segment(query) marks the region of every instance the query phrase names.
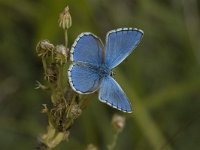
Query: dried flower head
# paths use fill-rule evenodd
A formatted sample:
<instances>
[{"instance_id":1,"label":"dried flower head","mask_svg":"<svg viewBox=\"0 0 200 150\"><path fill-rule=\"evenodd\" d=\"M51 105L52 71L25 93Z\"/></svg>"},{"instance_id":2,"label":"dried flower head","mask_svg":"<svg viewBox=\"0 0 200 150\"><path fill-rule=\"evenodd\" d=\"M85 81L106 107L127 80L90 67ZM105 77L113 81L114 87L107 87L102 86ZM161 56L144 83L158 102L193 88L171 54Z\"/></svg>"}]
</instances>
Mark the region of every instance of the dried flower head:
<instances>
[{"instance_id":1,"label":"dried flower head","mask_svg":"<svg viewBox=\"0 0 200 150\"><path fill-rule=\"evenodd\" d=\"M72 21L71 16L69 12L69 7L67 7L69 6L65 7L64 11L60 14L59 21L59 26L65 30L65 29L69 29L72 25Z\"/></svg>"},{"instance_id":2,"label":"dried flower head","mask_svg":"<svg viewBox=\"0 0 200 150\"><path fill-rule=\"evenodd\" d=\"M70 114L69 113L70 118L76 119L77 118L81 115L82 111L80 108L81 107L77 104L73 104L75 105L72 105L71 109Z\"/></svg>"},{"instance_id":3,"label":"dried flower head","mask_svg":"<svg viewBox=\"0 0 200 150\"><path fill-rule=\"evenodd\" d=\"M43 40L39 42L36 47L36 51L39 57L43 57L48 56L52 54L54 49L54 45L52 44L47 40Z\"/></svg>"},{"instance_id":4,"label":"dried flower head","mask_svg":"<svg viewBox=\"0 0 200 150\"><path fill-rule=\"evenodd\" d=\"M112 119L112 126L115 131L120 132L122 131L125 125L125 117L117 114L115 114Z\"/></svg>"},{"instance_id":5,"label":"dried flower head","mask_svg":"<svg viewBox=\"0 0 200 150\"><path fill-rule=\"evenodd\" d=\"M67 59L67 57L68 49L64 48L66 47L62 45L57 45L56 47L55 54L56 52L55 58L56 62L62 64L66 63Z\"/></svg>"},{"instance_id":6,"label":"dried flower head","mask_svg":"<svg viewBox=\"0 0 200 150\"><path fill-rule=\"evenodd\" d=\"M58 73L58 71L55 64L51 63L53 64L51 64L48 66L47 66L45 74L44 79L52 83L56 81L57 81Z\"/></svg>"}]
</instances>

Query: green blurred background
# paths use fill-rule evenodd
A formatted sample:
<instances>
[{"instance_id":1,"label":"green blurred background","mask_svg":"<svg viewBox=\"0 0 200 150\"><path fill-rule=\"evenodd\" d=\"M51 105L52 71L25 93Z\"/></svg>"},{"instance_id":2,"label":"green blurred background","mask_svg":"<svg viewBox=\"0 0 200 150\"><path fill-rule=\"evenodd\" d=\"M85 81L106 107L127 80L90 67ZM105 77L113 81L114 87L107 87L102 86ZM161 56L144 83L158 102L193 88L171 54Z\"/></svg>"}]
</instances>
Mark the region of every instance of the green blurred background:
<instances>
[{"instance_id":1,"label":"green blurred background","mask_svg":"<svg viewBox=\"0 0 200 150\"><path fill-rule=\"evenodd\" d=\"M61 28L58 27L58 16L65 6L69 5L72 18L73 24L69 32L69 44L71 45L78 34L82 32L89 31L97 35L103 40L108 31L119 27L136 27L142 29L145 33L142 41L136 50L115 70L118 73L114 76L128 96L133 106L133 114L127 114L126 126L124 130L117 141L116 150L200 150L200 52L200 1L196 0L165 0L161 1L155 0L58 0L0 0L0 149L5 150L17 149L22 150L35 149L37 136L46 131L47 119L45 115L40 113L43 103L49 103L49 94L40 90L34 90L36 81L37 80L43 81L42 65L35 52L35 48L38 41L42 39L47 39L56 44L64 44L64 34ZM79 150L85 149L88 144L92 143L98 146L102 150L106 149L107 144L111 143L113 134L112 128L110 123L113 114L119 112L106 105L99 102L95 94L91 102L71 129L71 133L70 140L59 145L55 150L62 150L66 149Z\"/></svg>"}]
</instances>

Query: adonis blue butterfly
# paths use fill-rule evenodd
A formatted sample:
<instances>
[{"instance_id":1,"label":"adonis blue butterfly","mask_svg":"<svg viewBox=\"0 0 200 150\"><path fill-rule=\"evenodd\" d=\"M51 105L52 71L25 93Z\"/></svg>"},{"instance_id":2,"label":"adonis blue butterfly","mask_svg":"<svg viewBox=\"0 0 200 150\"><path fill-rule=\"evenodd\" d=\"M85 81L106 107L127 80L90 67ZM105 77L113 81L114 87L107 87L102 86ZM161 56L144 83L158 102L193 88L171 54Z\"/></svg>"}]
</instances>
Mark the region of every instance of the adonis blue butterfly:
<instances>
[{"instance_id":1,"label":"adonis blue butterfly","mask_svg":"<svg viewBox=\"0 0 200 150\"><path fill-rule=\"evenodd\" d=\"M119 85L112 77L112 69L118 65L135 49L141 40L143 36L143 31L135 28L121 28L109 31L106 36L105 47L99 38L91 33L86 32L79 35L72 46L70 53L70 58L73 63L69 66L68 75L71 88L78 93L83 94L87 94L92 93L98 90L99 92L98 97L100 101L105 103L121 111L130 113L132 111L130 102L125 94Z\"/></svg>"}]
</instances>

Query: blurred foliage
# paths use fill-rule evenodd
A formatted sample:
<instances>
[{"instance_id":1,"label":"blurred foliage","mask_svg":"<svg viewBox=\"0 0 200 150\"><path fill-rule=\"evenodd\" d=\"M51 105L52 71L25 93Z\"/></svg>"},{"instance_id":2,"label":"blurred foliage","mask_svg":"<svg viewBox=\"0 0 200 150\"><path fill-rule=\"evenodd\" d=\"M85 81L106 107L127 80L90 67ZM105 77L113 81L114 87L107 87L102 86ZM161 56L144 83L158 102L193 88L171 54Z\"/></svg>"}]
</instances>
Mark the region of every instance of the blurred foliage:
<instances>
[{"instance_id":1,"label":"blurred foliage","mask_svg":"<svg viewBox=\"0 0 200 150\"><path fill-rule=\"evenodd\" d=\"M200 21L200 3L196 0L183 0L179 1L167 0L160 1L156 0L81 0L59 0L55 1L45 0L0 0L0 96L0 148L5 150L18 149L22 150L33 149L36 145L36 137L41 133L45 132L47 122L46 116L40 113L42 106L41 104L50 102L49 95L39 90L34 90L36 80L41 79L43 75L41 74L42 66L40 60L36 57L35 48L37 42L42 39L49 39L52 43L64 44L64 33L58 26L58 16L62 9L67 5L69 5L73 21L73 25L69 32L69 44L71 45L78 34L82 32L89 31L104 39L107 32L112 29L120 27L134 27L141 28L145 34L141 43L132 55L116 69L117 73L115 77L125 91L132 103L134 110L132 114L126 114L127 118L126 125L117 142L116 150L128 149L147 150L173 150L198 150L200 146L200 97L199 93L200 89ZM99 149L106 149L106 145L111 142L113 133L111 125L111 120L113 113L121 113L99 102L95 93L90 103L82 115L75 123L71 130L71 137L68 142L64 142L55 150L70 149L84 149L91 143L99 147Z\"/></svg>"}]
</instances>

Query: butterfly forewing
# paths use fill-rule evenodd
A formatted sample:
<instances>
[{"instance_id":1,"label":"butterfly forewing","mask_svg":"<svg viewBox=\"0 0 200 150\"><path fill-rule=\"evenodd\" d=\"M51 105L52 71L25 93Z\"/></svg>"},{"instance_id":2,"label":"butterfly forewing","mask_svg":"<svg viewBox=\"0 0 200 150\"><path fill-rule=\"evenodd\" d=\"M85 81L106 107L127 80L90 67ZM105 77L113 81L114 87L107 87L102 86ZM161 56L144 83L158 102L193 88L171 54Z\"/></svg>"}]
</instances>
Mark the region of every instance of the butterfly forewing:
<instances>
[{"instance_id":1,"label":"butterfly forewing","mask_svg":"<svg viewBox=\"0 0 200 150\"><path fill-rule=\"evenodd\" d=\"M79 35L72 46L71 51L70 50L71 55L70 57L71 61L75 62L79 62L88 63L92 65L99 66L102 64L103 58L103 46L101 41L96 36L91 33L86 32Z\"/></svg>"},{"instance_id":2,"label":"butterfly forewing","mask_svg":"<svg viewBox=\"0 0 200 150\"><path fill-rule=\"evenodd\" d=\"M109 32L108 33L106 37L105 54L105 64L111 69L115 67L121 63L136 47L139 43L143 35L143 31L135 28L121 28L119 29L113 30Z\"/></svg>"}]
</instances>

